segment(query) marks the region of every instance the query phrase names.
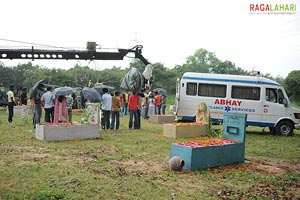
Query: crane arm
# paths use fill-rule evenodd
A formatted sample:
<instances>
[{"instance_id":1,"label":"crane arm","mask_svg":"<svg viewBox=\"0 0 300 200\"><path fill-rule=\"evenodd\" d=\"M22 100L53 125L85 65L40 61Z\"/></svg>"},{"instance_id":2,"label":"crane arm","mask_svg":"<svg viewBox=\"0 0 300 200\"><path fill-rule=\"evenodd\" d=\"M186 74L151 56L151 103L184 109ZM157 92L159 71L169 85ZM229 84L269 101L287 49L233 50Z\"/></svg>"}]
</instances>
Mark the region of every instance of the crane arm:
<instances>
[{"instance_id":1,"label":"crane arm","mask_svg":"<svg viewBox=\"0 0 300 200\"><path fill-rule=\"evenodd\" d=\"M0 59L30 59L34 60L39 59L44 59L48 60L52 59L69 60L123 60L125 56L129 53L134 53L135 57L141 60L146 66L149 62L145 59L141 53L142 48L141 44L130 49L119 49L115 52L106 51L86 50L54 50L36 49L33 47L30 49L0 49Z\"/></svg>"}]
</instances>

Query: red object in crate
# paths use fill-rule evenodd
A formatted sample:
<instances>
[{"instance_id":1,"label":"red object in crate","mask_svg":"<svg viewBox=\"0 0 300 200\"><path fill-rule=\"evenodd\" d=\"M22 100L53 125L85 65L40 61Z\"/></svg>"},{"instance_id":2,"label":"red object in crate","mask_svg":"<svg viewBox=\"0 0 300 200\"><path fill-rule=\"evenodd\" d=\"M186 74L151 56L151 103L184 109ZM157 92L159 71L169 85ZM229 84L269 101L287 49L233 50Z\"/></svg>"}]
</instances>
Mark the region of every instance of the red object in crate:
<instances>
[{"instance_id":1,"label":"red object in crate","mask_svg":"<svg viewBox=\"0 0 300 200\"><path fill-rule=\"evenodd\" d=\"M217 146L225 145L229 144L238 143L239 141L226 138L221 138L219 139L211 139L200 141L189 141L187 142L177 143L177 145L184 146L186 146L194 148L200 147Z\"/></svg>"}]
</instances>

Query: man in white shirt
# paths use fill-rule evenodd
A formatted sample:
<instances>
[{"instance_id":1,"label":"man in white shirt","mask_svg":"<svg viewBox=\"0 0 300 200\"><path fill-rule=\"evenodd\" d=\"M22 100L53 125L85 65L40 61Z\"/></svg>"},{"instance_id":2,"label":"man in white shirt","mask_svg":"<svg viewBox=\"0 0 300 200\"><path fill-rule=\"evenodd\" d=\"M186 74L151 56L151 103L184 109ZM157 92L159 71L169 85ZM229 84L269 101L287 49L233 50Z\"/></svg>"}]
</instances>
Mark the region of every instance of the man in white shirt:
<instances>
[{"instance_id":1,"label":"man in white shirt","mask_svg":"<svg viewBox=\"0 0 300 200\"><path fill-rule=\"evenodd\" d=\"M53 88L51 87L47 87L47 92L42 95L41 100L43 102L45 111L45 122L48 122L53 123L54 113L54 103L55 97L52 93Z\"/></svg>"},{"instance_id":2,"label":"man in white shirt","mask_svg":"<svg viewBox=\"0 0 300 200\"><path fill-rule=\"evenodd\" d=\"M103 93L102 100L102 110L104 117L102 122L101 122L104 129L109 130L110 128L110 115L112 108L112 98L111 94L108 93L108 89L106 88L104 88L103 91L104 95Z\"/></svg>"}]
</instances>

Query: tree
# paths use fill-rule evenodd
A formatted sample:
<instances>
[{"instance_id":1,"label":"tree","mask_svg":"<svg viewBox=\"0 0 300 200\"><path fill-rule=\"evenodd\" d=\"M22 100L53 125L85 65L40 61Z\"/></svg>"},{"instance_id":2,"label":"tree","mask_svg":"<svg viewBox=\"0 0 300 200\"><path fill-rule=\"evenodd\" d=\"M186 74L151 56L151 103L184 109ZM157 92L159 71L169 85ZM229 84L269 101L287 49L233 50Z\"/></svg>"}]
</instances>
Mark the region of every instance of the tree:
<instances>
[{"instance_id":1,"label":"tree","mask_svg":"<svg viewBox=\"0 0 300 200\"><path fill-rule=\"evenodd\" d=\"M184 65L184 68L188 69L188 71L195 72L207 73L212 71L212 69L220 63L220 61L213 52L209 52L208 50L201 48L194 53L194 55L190 56L187 58L186 65Z\"/></svg>"},{"instance_id":2,"label":"tree","mask_svg":"<svg viewBox=\"0 0 300 200\"><path fill-rule=\"evenodd\" d=\"M290 72L286 78L284 82L285 82L285 84L288 95L291 99L292 100L298 102L300 101L300 70L295 70L291 72Z\"/></svg>"},{"instance_id":3,"label":"tree","mask_svg":"<svg viewBox=\"0 0 300 200\"><path fill-rule=\"evenodd\" d=\"M243 75L249 75L249 73L241 68L235 66L235 63L234 63L230 61L226 60L226 61L219 62L219 64L218 64L211 69L212 74L213 73L220 74L226 74Z\"/></svg>"}]
</instances>

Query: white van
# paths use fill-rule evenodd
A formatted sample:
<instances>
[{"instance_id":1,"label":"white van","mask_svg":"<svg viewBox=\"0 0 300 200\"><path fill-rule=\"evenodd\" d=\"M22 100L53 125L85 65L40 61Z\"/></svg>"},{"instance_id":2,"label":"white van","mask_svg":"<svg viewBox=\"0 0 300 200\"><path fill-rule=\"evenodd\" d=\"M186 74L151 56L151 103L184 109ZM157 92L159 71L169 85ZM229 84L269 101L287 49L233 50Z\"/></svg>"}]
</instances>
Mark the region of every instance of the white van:
<instances>
[{"instance_id":1,"label":"white van","mask_svg":"<svg viewBox=\"0 0 300 200\"><path fill-rule=\"evenodd\" d=\"M269 127L270 132L275 132L284 135L292 135L294 129L299 129L300 123L300 110L298 109L292 108L284 88L278 83L272 80L263 77L253 76L225 75L221 74L195 73L187 72L177 81L176 94L176 99L175 112L177 121L194 121L197 107L202 101L209 107L212 121L214 122L223 120L223 112L247 113L247 125L254 126Z\"/></svg>"}]
</instances>

